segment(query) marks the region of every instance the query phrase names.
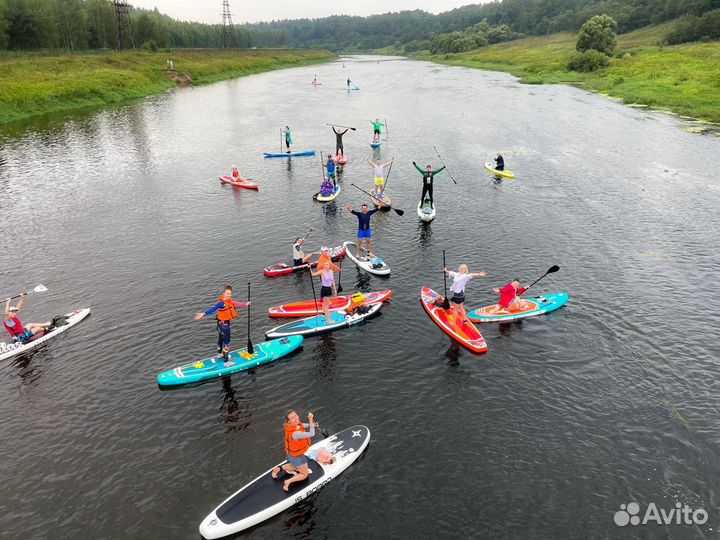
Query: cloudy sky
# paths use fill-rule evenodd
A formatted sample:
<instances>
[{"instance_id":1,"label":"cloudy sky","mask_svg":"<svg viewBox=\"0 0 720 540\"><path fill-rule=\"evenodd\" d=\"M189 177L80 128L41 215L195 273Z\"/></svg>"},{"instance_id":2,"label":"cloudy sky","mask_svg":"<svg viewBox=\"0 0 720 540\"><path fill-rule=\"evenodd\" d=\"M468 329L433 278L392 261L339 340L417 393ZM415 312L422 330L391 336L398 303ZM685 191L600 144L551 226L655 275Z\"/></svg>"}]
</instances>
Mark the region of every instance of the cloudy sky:
<instances>
[{"instance_id":1,"label":"cloudy sky","mask_svg":"<svg viewBox=\"0 0 720 540\"><path fill-rule=\"evenodd\" d=\"M315 18L334 14L367 15L396 11L418 9L436 13L473 3L482 3L484 0L229 0L234 23L265 21L277 19L310 17ZM177 19L219 24L222 20L222 0L128 0L131 5L148 9L157 7L159 11Z\"/></svg>"}]
</instances>

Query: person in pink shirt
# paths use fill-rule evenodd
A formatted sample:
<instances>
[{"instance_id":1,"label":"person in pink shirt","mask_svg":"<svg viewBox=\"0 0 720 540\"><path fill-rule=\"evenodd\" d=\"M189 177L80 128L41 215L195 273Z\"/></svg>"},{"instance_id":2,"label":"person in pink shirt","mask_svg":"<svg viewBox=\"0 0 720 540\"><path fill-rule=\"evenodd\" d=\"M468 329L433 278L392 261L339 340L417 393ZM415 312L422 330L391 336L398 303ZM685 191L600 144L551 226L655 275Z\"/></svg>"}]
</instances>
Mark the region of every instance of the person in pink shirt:
<instances>
[{"instance_id":1,"label":"person in pink shirt","mask_svg":"<svg viewBox=\"0 0 720 540\"><path fill-rule=\"evenodd\" d=\"M522 311L526 309L526 303L519 297L528 289L520 286L520 280L516 278L502 288L493 288L494 292L499 294L500 298L498 302L498 308L495 312L505 312L505 313Z\"/></svg>"}]
</instances>

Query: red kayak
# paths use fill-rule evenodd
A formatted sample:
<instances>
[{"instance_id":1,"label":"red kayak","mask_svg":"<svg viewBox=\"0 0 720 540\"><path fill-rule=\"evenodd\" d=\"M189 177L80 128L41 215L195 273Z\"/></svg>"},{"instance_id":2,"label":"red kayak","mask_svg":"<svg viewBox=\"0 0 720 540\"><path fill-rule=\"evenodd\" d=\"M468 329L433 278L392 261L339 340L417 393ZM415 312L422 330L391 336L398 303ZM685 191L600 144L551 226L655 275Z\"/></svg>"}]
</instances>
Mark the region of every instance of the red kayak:
<instances>
[{"instance_id":1,"label":"red kayak","mask_svg":"<svg viewBox=\"0 0 720 540\"><path fill-rule=\"evenodd\" d=\"M257 190L259 189L259 184L255 183L243 178L235 179L229 176L220 176L219 179L221 183L230 185L234 187L241 188Z\"/></svg>"},{"instance_id":2,"label":"red kayak","mask_svg":"<svg viewBox=\"0 0 720 540\"><path fill-rule=\"evenodd\" d=\"M269 308L269 317L274 318L308 317L317 315L322 313L322 301L318 299L316 307L315 301L310 300L285 304ZM363 297L355 300L362 300L366 303L377 303L387 301L392 295L392 290L384 290L382 291L363 293L356 293ZM348 309L353 304L353 295L330 297L330 311L334 312Z\"/></svg>"},{"instance_id":3,"label":"red kayak","mask_svg":"<svg viewBox=\"0 0 720 540\"><path fill-rule=\"evenodd\" d=\"M442 301L442 296L438 293L428 287L423 287L421 291L421 302L430 318L448 335L470 350L475 353L482 353L488 350L487 343L481 334L471 322L464 322L457 319L452 309L445 310L440 306L436 305L436 301Z\"/></svg>"},{"instance_id":4,"label":"red kayak","mask_svg":"<svg viewBox=\"0 0 720 540\"><path fill-rule=\"evenodd\" d=\"M289 264L281 262L264 268L263 272L265 276L272 277L284 275L303 270L316 267L319 261L315 260L301 265L295 266L291 263ZM332 260L334 261L344 257L346 250L345 246L341 245L330 249L329 254Z\"/></svg>"}]
</instances>

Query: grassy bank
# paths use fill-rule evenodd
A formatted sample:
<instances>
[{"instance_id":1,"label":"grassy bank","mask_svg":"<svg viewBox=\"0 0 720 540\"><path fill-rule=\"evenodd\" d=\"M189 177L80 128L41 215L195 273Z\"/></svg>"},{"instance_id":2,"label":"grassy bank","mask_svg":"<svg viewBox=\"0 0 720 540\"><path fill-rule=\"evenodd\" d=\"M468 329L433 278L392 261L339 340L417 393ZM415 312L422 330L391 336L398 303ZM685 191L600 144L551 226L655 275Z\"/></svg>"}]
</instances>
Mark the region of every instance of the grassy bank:
<instances>
[{"instance_id":1,"label":"grassy bank","mask_svg":"<svg viewBox=\"0 0 720 540\"><path fill-rule=\"evenodd\" d=\"M43 114L104 105L121 101L161 93L177 84L166 75L165 63L168 58L173 59L175 71L189 74L195 84L203 84L270 70L322 62L332 60L336 56L325 51L303 50L177 50L170 52L150 52L128 51L116 53L59 55L60 56L16 55L0 58L0 124L26 119Z\"/></svg>"},{"instance_id":2,"label":"grassy bank","mask_svg":"<svg viewBox=\"0 0 720 540\"><path fill-rule=\"evenodd\" d=\"M618 36L618 58L613 58L609 68L593 73L579 73L566 71L565 67L574 49L576 36L564 33L512 41L462 53L430 56L426 51L412 56L441 63L508 72L519 77L525 83L567 83L622 99L626 103L638 104L720 124L720 42L676 45L663 47L659 44L669 25L659 25Z\"/></svg>"}]
</instances>

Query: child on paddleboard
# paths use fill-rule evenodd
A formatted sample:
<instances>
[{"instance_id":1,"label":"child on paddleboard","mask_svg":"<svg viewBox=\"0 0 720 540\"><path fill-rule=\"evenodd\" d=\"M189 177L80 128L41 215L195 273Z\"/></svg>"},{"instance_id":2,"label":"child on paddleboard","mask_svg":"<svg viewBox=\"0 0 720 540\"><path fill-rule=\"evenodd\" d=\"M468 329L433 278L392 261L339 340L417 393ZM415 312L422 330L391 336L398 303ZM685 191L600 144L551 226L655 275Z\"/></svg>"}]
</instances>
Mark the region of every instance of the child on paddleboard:
<instances>
[{"instance_id":1,"label":"child on paddleboard","mask_svg":"<svg viewBox=\"0 0 720 540\"><path fill-rule=\"evenodd\" d=\"M17 306L10 306L11 298L6 299L3 324L5 328L16 343L23 343L29 340L34 336L45 332L52 322L40 323L30 323L23 325L17 314L22 309L26 295L24 293L20 295L20 299Z\"/></svg>"},{"instance_id":2,"label":"child on paddleboard","mask_svg":"<svg viewBox=\"0 0 720 540\"><path fill-rule=\"evenodd\" d=\"M238 317L236 307L247 307L251 305L251 301L246 303L233 301L232 296L234 288L230 285L226 285L215 306L205 312L196 313L194 318L198 320L216 313L216 317L218 336L218 343L217 348L218 356L222 355L224 361L225 367L229 367L235 364L229 360L231 332L231 321Z\"/></svg>"},{"instance_id":3,"label":"child on paddleboard","mask_svg":"<svg viewBox=\"0 0 720 540\"><path fill-rule=\"evenodd\" d=\"M465 288L468 282L475 278L484 277L488 274L485 271L477 273L469 273L468 266L464 264L460 264L457 273L446 268L444 270L453 281L451 288L453 295L450 300L451 306L456 317L459 315L464 323L468 322L466 312L464 307L465 297Z\"/></svg>"}]
</instances>

